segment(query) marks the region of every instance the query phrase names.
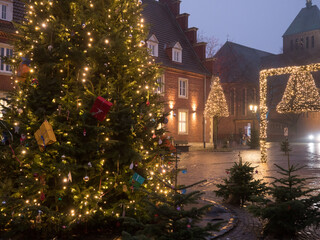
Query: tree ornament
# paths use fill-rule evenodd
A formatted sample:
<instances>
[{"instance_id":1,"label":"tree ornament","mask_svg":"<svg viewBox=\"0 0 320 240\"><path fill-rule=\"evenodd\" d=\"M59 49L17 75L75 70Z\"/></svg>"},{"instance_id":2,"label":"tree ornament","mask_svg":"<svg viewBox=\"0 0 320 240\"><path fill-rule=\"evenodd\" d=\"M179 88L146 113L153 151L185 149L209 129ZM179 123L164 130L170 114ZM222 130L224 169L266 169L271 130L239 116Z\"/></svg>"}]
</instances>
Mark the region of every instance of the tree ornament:
<instances>
[{"instance_id":1,"label":"tree ornament","mask_svg":"<svg viewBox=\"0 0 320 240\"><path fill-rule=\"evenodd\" d=\"M153 139L157 137L156 136L154 133L152 137Z\"/></svg>"},{"instance_id":2,"label":"tree ornament","mask_svg":"<svg viewBox=\"0 0 320 240\"><path fill-rule=\"evenodd\" d=\"M40 200L43 201L45 200L45 196L44 192L41 192L40 196Z\"/></svg>"},{"instance_id":3,"label":"tree ornament","mask_svg":"<svg viewBox=\"0 0 320 240\"><path fill-rule=\"evenodd\" d=\"M62 106L60 105L58 105L58 115L61 115Z\"/></svg>"},{"instance_id":4,"label":"tree ornament","mask_svg":"<svg viewBox=\"0 0 320 240\"><path fill-rule=\"evenodd\" d=\"M162 144L162 140L160 139L159 138L158 144L161 145Z\"/></svg>"},{"instance_id":5,"label":"tree ornament","mask_svg":"<svg viewBox=\"0 0 320 240\"><path fill-rule=\"evenodd\" d=\"M86 136L86 129L84 129L83 132L83 136Z\"/></svg>"},{"instance_id":6,"label":"tree ornament","mask_svg":"<svg viewBox=\"0 0 320 240\"><path fill-rule=\"evenodd\" d=\"M133 169L134 165L132 161L129 167L131 169Z\"/></svg>"},{"instance_id":7,"label":"tree ornament","mask_svg":"<svg viewBox=\"0 0 320 240\"><path fill-rule=\"evenodd\" d=\"M128 190L127 185L123 185L123 192L127 192Z\"/></svg>"},{"instance_id":8,"label":"tree ornament","mask_svg":"<svg viewBox=\"0 0 320 240\"><path fill-rule=\"evenodd\" d=\"M70 171L69 171L67 179L69 182L72 182L72 175Z\"/></svg>"},{"instance_id":9,"label":"tree ornament","mask_svg":"<svg viewBox=\"0 0 320 240\"><path fill-rule=\"evenodd\" d=\"M32 78L31 85L32 86L37 87L39 83L37 79L35 77L33 80Z\"/></svg>"},{"instance_id":10,"label":"tree ornament","mask_svg":"<svg viewBox=\"0 0 320 240\"><path fill-rule=\"evenodd\" d=\"M320 111L320 96L313 77L310 72L301 70L295 70L290 76L283 96L281 101L277 106L277 112L282 113L301 113L311 111Z\"/></svg>"},{"instance_id":11,"label":"tree ornament","mask_svg":"<svg viewBox=\"0 0 320 240\"><path fill-rule=\"evenodd\" d=\"M14 130L16 134L17 133L18 135L20 127L18 126L14 126Z\"/></svg>"},{"instance_id":12,"label":"tree ornament","mask_svg":"<svg viewBox=\"0 0 320 240\"><path fill-rule=\"evenodd\" d=\"M150 106L150 104L149 100L147 100L146 105L149 106Z\"/></svg>"},{"instance_id":13,"label":"tree ornament","mask_svg":"<svg viewBox=\"0 0 320 240\"><path fill-rule=\"evenodd\" d=\"M5 205L6 203L5 199L4 201L3 199L2 204Z\"/></svg>"},{"instance_id":14,"label":"tree ornament","mask_svg":"<svg viewBox=\"0 0 320 240\"><path fill-rule=\"evenodd\" d=\"M48 48L49 51L51 52L53 48L53 46L51 45L49 45Z\"/></svg>"},{"instance_id":15,"label":"tree ornament","mask_svg":"<svg viewBox=\"0 0 320 240\"><path fill-rule=\"evenodd\" d=\"M83 29L87 26L86 25L85 23L82 23L82 27Z\"/></svg>"},{"instance_id":16,"label":"tree ornament","mask_svg":"<svg viewBox=\"0 0 320 240\"><path fill-rule=\"evenodd\" d=\"M23 113L23 109L19 108L20 109L17 109L18 114L22 114Z\"/></svg>"},{"instance_id":17,"label":"tree ornament","mask_svg":"<svg viewBox=\"0 0 320 240\"><path fill-rule=\"evenodd\" d=\"M44 121L40 127L35 133L34 135L36 139L38 144L41 151L47 147L45 146L52 144L56 142L56 138L51 125L46 121Z\"/></svg>"},{"instance_id":18,"label":"tree ornament","mask_svg":"<svg viewBox=\"0 0 320 240\"><path fill-rule=\"evenodd\" d=\"M113 104L110 102L99 96L100 97L97 97L90 111L90 112L97 120L102 121L106 118L106 116Z\"/></svg>"},{"instance_id":19,"label":"tree ornament","mask_svg":"<svg viewBox=\"0 0 320 240\"><path fill-rule=\"evenodd\" d=\"M87 182L89 181L89 176L86 175L83 179L86 183Z\"/></svg>"},{"instance_id":20,"label":"tree ornament","mask_svg":"<svg viewBox=\"0 0 320 240\"><path fill-rule=\"evenodd\" d=\"M88 165L91 169L92 166L92 163L90 162L89 161Z\"/></svg>"}]
</instances>

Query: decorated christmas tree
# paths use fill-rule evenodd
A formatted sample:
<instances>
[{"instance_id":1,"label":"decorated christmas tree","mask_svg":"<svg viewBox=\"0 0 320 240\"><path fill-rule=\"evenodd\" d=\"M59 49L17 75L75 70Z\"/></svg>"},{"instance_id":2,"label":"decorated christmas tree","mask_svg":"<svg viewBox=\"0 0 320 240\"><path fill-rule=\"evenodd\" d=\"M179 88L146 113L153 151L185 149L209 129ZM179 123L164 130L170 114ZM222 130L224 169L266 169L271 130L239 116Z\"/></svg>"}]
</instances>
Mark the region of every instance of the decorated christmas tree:
<instances>
[{"instance_id":1,"label":"decorated christmas tree","mask_svg":"<svg viewBox=\"0 0 320 240\"><path fill-rule=\"evenodd\" d=\"M208 117L213 118L214 122L214 147L216 150L217 146L218 124L219 118L222 117L228 117L229 115L228 108L224 93L220 83L220 79L217 77L213 77L212 82L211 88L205 107L204 115Z\"/></svg>"},{"instance_id":2,"label":"decorated christmas tree","mask_svg":"<svg viewBox=\"0 0 320 240\"><path fill-rule=\"evenodd\" d=\"M284 94L281 101L277 106L277 111L280 113L301 113L309 111L320 111L320 96L317 88L315 82L311 73L306 71L296 71L290 75Z\"/></svg>"},{"instance_id":3,"label":"decorated christmas tree","mask_svg":"<svg viewBox=\"0 0 320 240\"><path fill-rule=\"evenodd\" d=\"M89 1L61 0L56 1L46 0L40 2L26 0L26 20L18 28L14 56L9 60L12 66L17 68L22 56L30 59L29 72L23 81L16 80L15 89L7 100L8 106L0 126L2 138L0 149L0 195L1 205L0 230L1 236L13 236L25 239L35 236L46 239L65 234L80 234L94 230L104 231L118 227L117 218L123 216L143 218L148 215L142 201L146 196L146 191L140 191L144 188L165 195L169 193L171 188L166 188L163 182L169 187L172 183L169 163L171 157L163 128L166 118L155 92L156 86L157 69L145 46L147 30L140 13L141 5L139 0L114 1L104 0ZM104 219L97 223L96 219Z\"/></svg>"}]
</instances>

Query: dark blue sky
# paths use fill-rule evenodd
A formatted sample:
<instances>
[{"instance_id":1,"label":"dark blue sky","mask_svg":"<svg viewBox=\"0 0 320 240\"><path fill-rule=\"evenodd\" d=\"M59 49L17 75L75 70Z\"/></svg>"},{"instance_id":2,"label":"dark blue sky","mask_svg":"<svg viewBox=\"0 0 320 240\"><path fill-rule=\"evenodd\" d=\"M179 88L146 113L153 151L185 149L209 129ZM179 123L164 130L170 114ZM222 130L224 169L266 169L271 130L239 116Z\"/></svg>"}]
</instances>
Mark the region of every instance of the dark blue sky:
<instances>
[{"instance_id":1,"label":"dark blue sky","mask_svg":"<svg viewBox=\"0 0 320 240\"><path fill-rule=\"evenodd\" d=\"M218 39L220 44L223 44L228 38L229 40L246 46L274 53L278 53L282 52L282 36L301 9L305 6L307 0L182 0L180 13L190 13L189 22L189 27L197 27L199 32L208 37L213 36ZM320 7L320 0L312 0L313 4Z\"/></svg>"}]
</instances>

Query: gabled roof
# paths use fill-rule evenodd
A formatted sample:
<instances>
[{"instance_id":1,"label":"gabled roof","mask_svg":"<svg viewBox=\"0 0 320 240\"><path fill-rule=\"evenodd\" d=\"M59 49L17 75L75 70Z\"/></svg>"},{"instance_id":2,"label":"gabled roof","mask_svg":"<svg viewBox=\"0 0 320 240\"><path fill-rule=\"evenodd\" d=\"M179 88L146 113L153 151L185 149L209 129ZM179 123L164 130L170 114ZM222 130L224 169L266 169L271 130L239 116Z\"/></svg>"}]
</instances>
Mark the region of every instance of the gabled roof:
<instances>
[{"instance_id":1,"label":"gabled roof","mask_svg":"<svg viewBox=\"0 0 320 240\"><path fill-rule=\"evenodd\" d=\"M210 75L210 74L202 64L193 49L193 48L176 20L176 19L169 9L168 6L160 2L153 0L143 0L143 9L142 14L144 18L146 23L150 25L150 33L154 34L157 38L159 42L158 49L159 52L157 57L155 61L163 66L182 70L201 74ZM166 52L166 48L172 44L175 45L178 41L180 45L183 50L182 57L182 63L173 62L169 57Z\"/></svg>"},{"instance_id":2,"label":"gabled roof","mask_svg":"<svg viewBox=\"0 0 320 240\"><path fill-rule=\"evenodd\" d=\"M299 13L293 21L286 31L283 36L286 36L301 33L310 31L315 30L320 30L320 12L319 8L315 5L311 6L308 6L304 8L301 9Z\"/></svg>"},{"instance_id":3,"label":"gabled roof","mask_svg":"<svg viewBox=\"0 0 320 240\"><path fill-rule=\"evenodd\" d=\"M214 74L219 75L222 83L234 83L238 82L254 83L258 83L259 79L260 66L262 58L268 56L272 56L273 54L263 51L255 49L238 44L228 41L217 51L214 57L216 59L214 65Z\"/></svg>"},{"instance_id":4,"label":"gabled roof","mask_svg":"<svg viewBox=\"0 0 320 240\"><path fill-rule=\"evenodd\" d=\"M155 35L153 33L148 39L147 41L150 41L158 44L159 42Z\"/></svg>"}]
</instances>

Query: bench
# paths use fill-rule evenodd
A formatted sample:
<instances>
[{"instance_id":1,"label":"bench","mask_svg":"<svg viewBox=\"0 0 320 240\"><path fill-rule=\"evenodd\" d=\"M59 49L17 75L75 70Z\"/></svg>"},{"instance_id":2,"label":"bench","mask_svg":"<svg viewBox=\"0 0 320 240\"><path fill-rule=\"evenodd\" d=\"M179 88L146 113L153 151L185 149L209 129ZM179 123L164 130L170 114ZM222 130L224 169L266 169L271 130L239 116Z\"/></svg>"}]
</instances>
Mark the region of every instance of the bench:
<instances>
[{"instance_id":1,"label":"bench","mask_svg":"<svg viewBox=\"0 0 320 240\"><path fill-rule=\"evenodd\" d=\"M177 151L182 152L189 152L189 149L190 145L188 145L188 141L175 141L174 144L175 142L175 146L177 150Z\"/></svg>"}]
</instances>

